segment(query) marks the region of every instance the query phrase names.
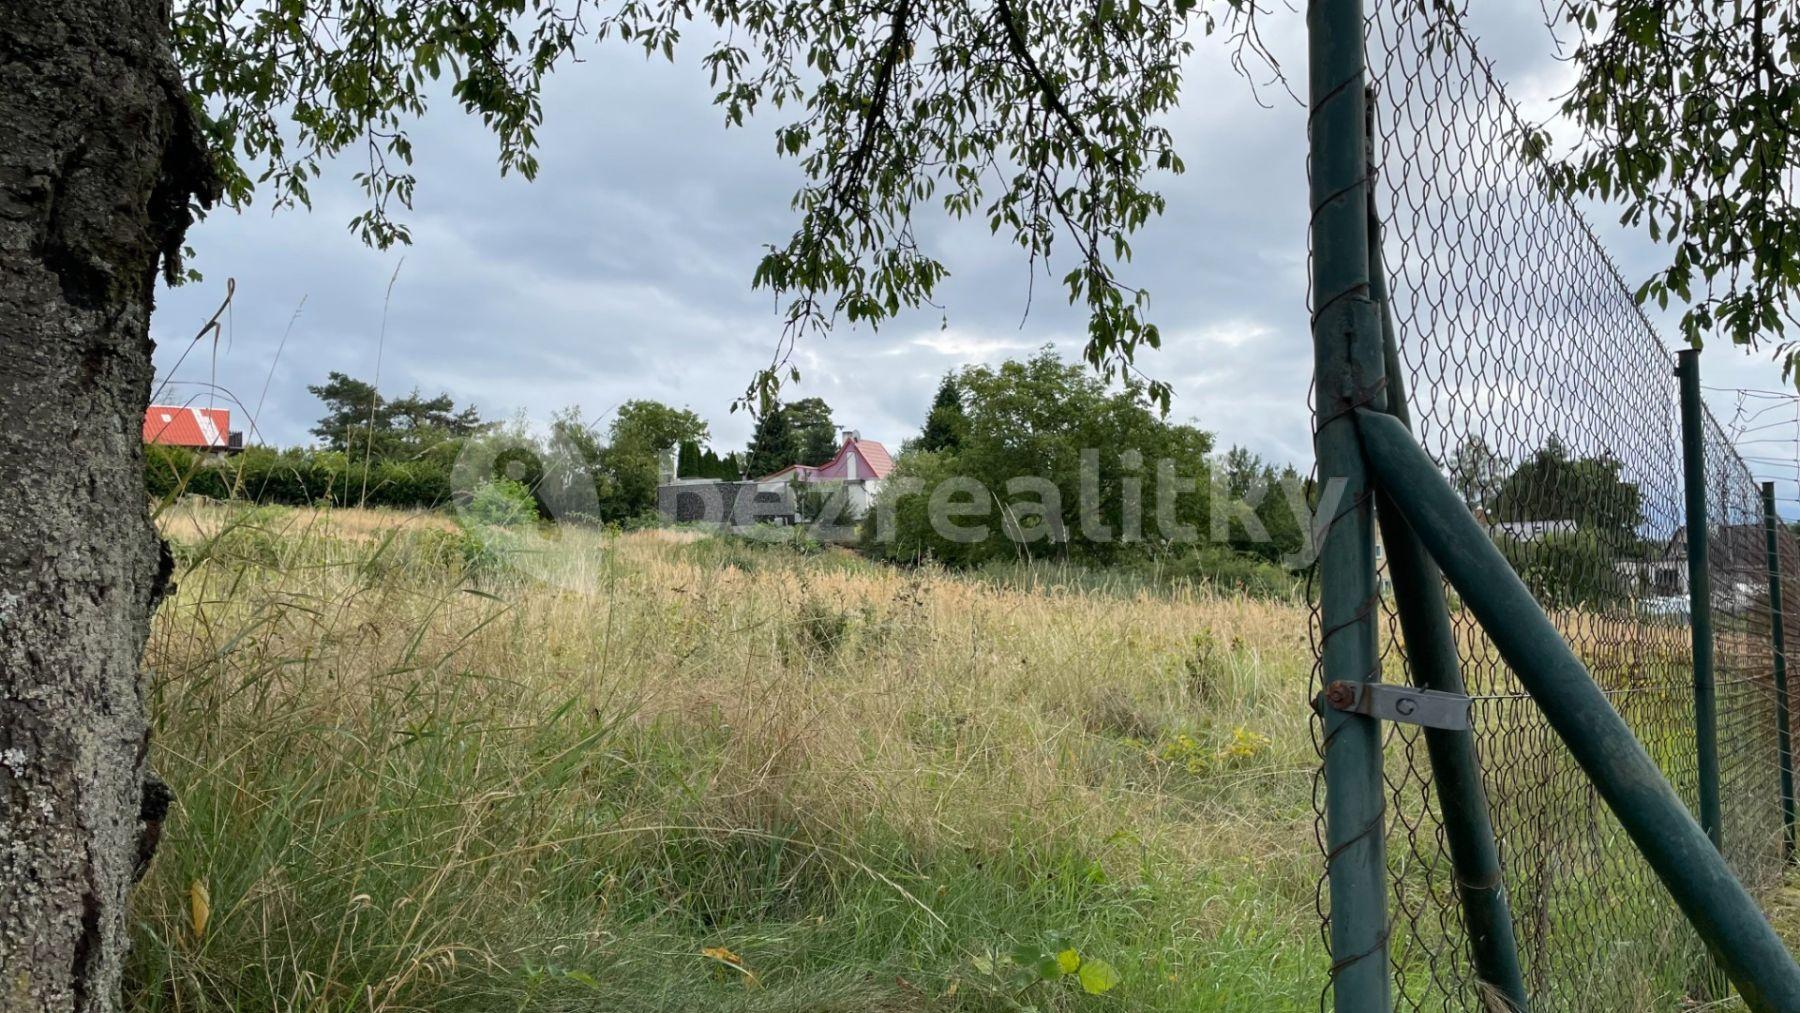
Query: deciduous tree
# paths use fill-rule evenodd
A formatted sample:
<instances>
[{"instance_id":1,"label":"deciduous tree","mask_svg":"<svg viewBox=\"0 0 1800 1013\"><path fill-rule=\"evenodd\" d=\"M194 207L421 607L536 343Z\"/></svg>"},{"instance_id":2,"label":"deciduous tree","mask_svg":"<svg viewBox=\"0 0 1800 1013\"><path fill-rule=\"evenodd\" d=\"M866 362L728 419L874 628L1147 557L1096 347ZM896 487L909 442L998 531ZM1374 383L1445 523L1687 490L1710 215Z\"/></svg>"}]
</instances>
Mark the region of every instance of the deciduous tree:
<instances>
[{"instance_id":1,"label":"deciduous tree","mask_svg":"<svg viewBox=\"0 0 1800 1013\"><path fill-rule=\"evenodd\" d=\"M1774 339L1790 374L1800 357L1786 327L1794 320L1792 303L1800 287L1800 211L1795 204L1800 157L1800 10L1787 2L1691 0L1545 0L1552 27L1571 36L1578 77L1560 107L1582 129L1581 146L1554 166L1553 177L1569 192L1622 202L1625 222L1642 227L1668 248L1668 262L1639 288L1639 298L1667 305L1671 295L1686 305L1680 327L1693 344L1717 332L1747 346ZM1527 142L1540 152L1549 151L1548 138L1540 133Z\"/></svg>"},{"instance_id":2,"label":"deciduous tree","mask_svg":"<svg viewBox=\"0 0 1800 1013\"><path fill-rule=\"evenodd\" d=\"M1029 359L964 368L955 379L965 404L966 424L958 447L936 451L917 449L903 455L877 498L896 519L895 537L870 548L900 560L929 555L948 564L977 564L1029 552L1103 563L1142 553L1147 544L1169 541L1176 533L1160 530L1156 494L1159 464L1166 461L1186 491L1172 500L1175 521L1192 529L1189 541L1209 532L1208 432L1161 417L1145 386L1130 382L1111 388L1083 364L1064 362L1048 346ZM968 524L988 527L987 538L964 540L948 537L933 523L927 508L932 494L947 482L984 490L978 498L956 500L982 519ZM1041 513L1044 530L1026 530L1019 517Z\"/></svg>"},{"instance_id":3,"label":"deciduous tree","mask_svg":"<svg viewBox=\"0 0 1800 1013\"><path fill-rule=\"evenodd\" d=\"M153 377L148 322L158 267L178 276L182 237L198 203L213 201L220 189L203 126L172 57L167 5L153 0L8 3L0 17L0 970L0 1007L10 1010L112 1010L120 1005L120 962L126 946L125 900L138 862L142 811L148 732L139 663L154 605L164 592L172 564L149 522L140 431Z\"/></svg>"},{"instance_id":4,"label":"deciduous tree","mask_svg":"<svg viewBox=\"0 0 1800 1013\"><path fill-rule=\"evenodd\" d=\"M1636 483L1623 479L1623 463L1610 455L1574 456L1563 441L1552 435L1534 454L1522 462L1502 481L1487 504L1490 515L1498 521L1560 521L1629 541L1635 540L1635 530L1643 523L1642 494Z\"/></svg>"},{"instance_id":5,"label":"deciduous tree","mask_svg":"<svg viewBox=\"0 0 1800 1013\"><path fill-rule=\"evenodd\" d=\"M608 430L610 447L617 450L654 457L665 453L685 442L705 441L710 435L708 424L691 410L673 407L653 400L636 399L625 402L617 409Z\"/></svg>"}]
</instances>

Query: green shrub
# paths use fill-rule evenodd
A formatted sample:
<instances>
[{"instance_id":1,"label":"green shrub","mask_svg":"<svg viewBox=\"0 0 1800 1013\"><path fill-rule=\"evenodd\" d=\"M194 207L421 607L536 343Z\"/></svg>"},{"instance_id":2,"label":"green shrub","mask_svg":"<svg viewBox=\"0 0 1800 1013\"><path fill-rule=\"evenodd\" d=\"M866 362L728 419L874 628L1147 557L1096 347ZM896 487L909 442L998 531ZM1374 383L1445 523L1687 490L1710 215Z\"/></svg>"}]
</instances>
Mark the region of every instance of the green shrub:
<instances>
[{"instance_id":1,"label":"green shrub","mask_svg":"<svg viewBox=\"0 0 1800 1013\"><path fill-rule=\"evenodd\" d=\"M531 490L523 483L508 478L481 482L462 508L461 515L466 523L504 527L515 527L535 520L538 515L537 502Z\"/></svg>"},{"instance_id":2,"label":"green shrub","mask_svg":"<svg viewBox=\"0 0 1800 1013\"><path fill-rule=\"evenodd\" d=\"M1238 592L1260 598L1291 599L1297 597L1305 575L1225 545L1201 544L1171 558L1144 564L1160 570L1163 580L1204 584L1219 590Z\"/></svg>"},{"instance_id":3,"label":"green shrub","mask_svg":"<svg viewBox=\"0 0 1800 1013\"><path fill-rule=\"evenodd\" d=\"M1025 590L1061 590L1127 596L1143 593L1154 594L1199 587L1262 599L1297 600L1304 589L1305 571L1293 571L1221 544L1205 544L1154 554L1144 550L1106 565L1050 559L993 561L974 569L979 575L1000 585Z\"/></svg>"},{"instance_id":4,"label":"green shrub","mask_svg":"<svg viewBox=\"0 0 1800 1013\"><path fill-rule=\"evenodd\" d=\"M852 622L849 614L822 599L809 595L802 603L795 620L786 631L792 638L784 637L784 646L792 645L800 655L814 662L824 662L839 652L850 633Z\"/></svg>"}]
</instances>

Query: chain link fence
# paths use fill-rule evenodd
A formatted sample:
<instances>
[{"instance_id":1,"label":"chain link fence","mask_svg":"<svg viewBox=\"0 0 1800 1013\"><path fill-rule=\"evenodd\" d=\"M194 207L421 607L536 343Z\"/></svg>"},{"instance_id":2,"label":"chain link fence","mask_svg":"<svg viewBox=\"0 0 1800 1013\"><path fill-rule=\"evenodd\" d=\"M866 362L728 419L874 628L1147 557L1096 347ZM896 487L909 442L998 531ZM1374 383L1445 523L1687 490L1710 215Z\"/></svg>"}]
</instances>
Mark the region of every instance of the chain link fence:
<instances>
[{"instance_id":1,"label":"chain link fence","mask_svg":"<svg viewBox=\"0 0 1800 1013\"><path fill-rule=\"evenodd\" d=\"M1419 0L1371 0L1367 34L1377 206L1384 228L1383 259L1414 430L1688 806L1697 813L1698 771L1679 397L1673 357L1648 323L1600 242L1574 205L1552 193L1522 146L1524 122L1457 15ZM1451 611L1527 987L1538 1010L1668 1009L1725 992L1698 939L1543 716L1452 591ZM1723 850L1746 887L1760 895L1780 879L1784 856L1763 500L1750 470L1709 413L1705 433ZM1404 1009L1481 1009L1422 730L1398 723L1386 728L1390 951L1397 1007ZM1412 682L1391 595L1385 595L1382 678ZM1789 635L1800 632L1800 579L1793 579L1786 606ZM1800 545L1781 528L1783 570L1800 568Z\"/></svg>"},{"instance_id":2,"label":"chain link fence","mask_svg":"<svg viewBox=\"0 0 1800 1013\"><path fill-rule=\"evenodd\" d=\"M1709 415L1706 419L1706 471L1708 487L1709 544L1719 741L1722 848L1735 873L1752 893L1764 897L1780 880L1785 858L1779 759L1767 545L1762 494L1754 477L1718 422ZM1783 525L1776 530L1781 573L1795 576L1800 565L1800 544ZM1791 597L1783 603L1786 636L1800 632L1800 616Z\"/></svg>"}]
</instances>

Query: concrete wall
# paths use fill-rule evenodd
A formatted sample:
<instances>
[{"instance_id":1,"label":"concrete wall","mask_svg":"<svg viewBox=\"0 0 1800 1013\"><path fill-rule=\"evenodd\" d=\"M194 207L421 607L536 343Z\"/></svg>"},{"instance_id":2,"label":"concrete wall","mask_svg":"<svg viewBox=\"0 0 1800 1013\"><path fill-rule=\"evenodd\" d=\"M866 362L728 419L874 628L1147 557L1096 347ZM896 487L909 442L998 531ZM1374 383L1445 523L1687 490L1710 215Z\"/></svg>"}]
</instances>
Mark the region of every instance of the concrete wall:
<instances>
[{"instance_id":1,"label":"concrete wall","mask_svg":"<svg viewBox=\"0 0 1800 1013\"><path fill-rule=\"evenodd\" d=\"M788 487L760 488L753 482L705 481L688 480L659 486L657 493L658 513L665 521L676 523L700 523L737 526L754 524L760 521L791 522L794 512L794 499Z\"/></svg>"}]
</instances>

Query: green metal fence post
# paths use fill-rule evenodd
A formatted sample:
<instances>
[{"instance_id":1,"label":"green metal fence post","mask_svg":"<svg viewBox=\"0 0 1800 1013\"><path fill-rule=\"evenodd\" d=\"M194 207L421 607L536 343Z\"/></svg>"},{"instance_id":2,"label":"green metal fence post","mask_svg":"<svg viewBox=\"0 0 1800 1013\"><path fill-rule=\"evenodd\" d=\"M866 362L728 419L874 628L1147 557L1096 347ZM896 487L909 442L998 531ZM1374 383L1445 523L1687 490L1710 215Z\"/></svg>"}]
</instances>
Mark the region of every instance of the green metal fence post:
<instances>
[{"instance_id":1,"label":"green metal fence post","mask_svg":"<svg viewBox=\"0 0 1800 1013\"><path fill-rule=\"evenodd\" d=\"M1323 503L1336 505L1320 536L1320 647L1324 683L1376 681L1380 674L1376 624L1379 614L1370 492L1353 413L1359 404L1383 405L1381 340L1369 288L1366 192L1364 21L1362 0L1314 0L1308 7L1310 187L1317 472ZM1388 944L1386 838L1380 721L1374 717L1321 707L1333 994L1339 1013L1387 1013L1392 1001Z\"/></svg>"},{"instance_id":2,"label":"green metal fence post","mask_svg":"<svg viewBox=\"0 0 1800 1013\"><path fill-rule=\"evenodd\" d=\"M1511 668L1752 1010L1800 1011L1800 966L1618 713L1430 457L1392 415L1364 409L1355 414L1372 475L1387 491Z\"/></svg>"},{"instance_id":3,"label":"green metal fence post","mask_svg":"<svg viewBox=\"0 0 1800 1013\"><path fill-rule=\"evenodd\" d=\"M1786 676L1784 614L1782 599L1778 529L1779 521L1776 509L1774 482L1764 482L1762 489L1770 611L1774 685L1777 707L1778 760L1784 832L1784 858L1791 863L1795 855L1796 811L1790 724L1790 698Z\"/></svg>"},{"instance_id":4,"label":"green metal fence post","mask_svg":"<svg viewBox=\"0 0 1800 1013\"><path fill-rule=\"evenodd\" d=\"M1475 973L1509 1009L1522 1013L1528 1009L1528 996L1519 959L1510 906L1472 730L1424 729L1424 734ZM1412 676L1419 687L1461 696L1466 694L1454 630L1451 624L1440 573L1385 491L1377 487L1377 517ZM1410 417L1381 254L1381 227L1371 186L1369 224L1371 293L1380 309L1389 413L1410 429Z\"/></svg>"},{"instance_id":5,"label":"green metal fence post","mask_svg":"<svg viewBox=\"0 0 1800 1013\"><path fill-rule=\"evenodd\" d=\"M1688 566L1700 823L1715 847L1721 846L1720 777L1714 673L1714 645L1712 621L1703 404L1700 391L1698 349L1690 348L1677 352L1684 473Z\"/></svg>"}]
</instances>

